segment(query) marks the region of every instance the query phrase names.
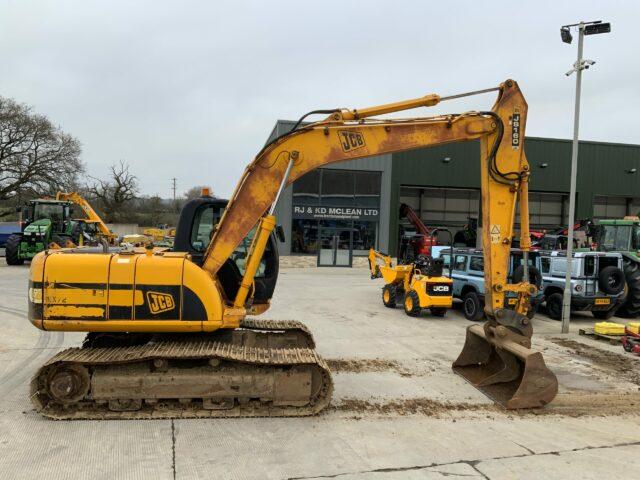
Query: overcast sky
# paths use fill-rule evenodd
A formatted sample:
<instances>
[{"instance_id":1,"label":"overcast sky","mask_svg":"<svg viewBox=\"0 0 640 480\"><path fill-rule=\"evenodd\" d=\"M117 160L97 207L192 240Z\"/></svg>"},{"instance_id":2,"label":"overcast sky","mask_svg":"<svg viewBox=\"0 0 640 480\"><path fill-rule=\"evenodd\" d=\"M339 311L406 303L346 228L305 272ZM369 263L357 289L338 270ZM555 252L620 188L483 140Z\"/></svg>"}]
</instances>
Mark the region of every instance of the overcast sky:
<instances>
[{"instance_id":1,"label":"overcast sky","mask_svg":"<svg viewBox=\"0 0 640 480\"><path fill-rule=\"evenodd\" d=\"M585 38L585 57L598 61L584 76L580 139L640 144L639 35L640 1L357 1L115 1L56 1L0 0L0 94L33 106L83 143L83 159L91 176L105 176L110 164L123 158L140 180L142 193L171 197L171 177L177 177L179 195L193 185L210 184L219 197L231 194L242 170L263 144L277 119L295 119L311 109L341 107L357 108L434 93L444 95L495 86L508 77L518 81L529 103L528 135L571 138L575 79L564 75L575 60L577 46L560 43L559 26L577 21L602 19L612 23L612 33ZM466 101L448 102L435 109L414 111L411 115L489 108L493 102L492 94Z\"/></svg>"}]
</instances>

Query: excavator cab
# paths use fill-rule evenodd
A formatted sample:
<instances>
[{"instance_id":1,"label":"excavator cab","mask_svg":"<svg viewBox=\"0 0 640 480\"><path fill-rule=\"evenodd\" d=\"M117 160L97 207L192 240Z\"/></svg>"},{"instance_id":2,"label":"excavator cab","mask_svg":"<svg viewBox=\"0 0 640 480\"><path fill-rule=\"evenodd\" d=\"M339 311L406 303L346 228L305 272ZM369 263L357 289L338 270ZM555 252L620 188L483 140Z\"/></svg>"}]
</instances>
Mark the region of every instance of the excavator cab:
<instances>
[{"instance_id":1,"label":"excavator cab","mask_svg":"<svg viewBox=\"0 0 640 480\"><path fill-rule=\"evenodd\" d=\"M191 261L197 265L202 266L205 253L217 225L229 201L207 195L203 195L187 202L182 209L179 219L175 237L173 251L190 253ZM279 267L279 259L276 235L272 234L269 239L254 281L253 305L268 305L276 286ZM227 298L232 300L236 296L244 271L245 262L252 238L253 230L245 238L223 265L218 274L222 287Z\"/></svg>"}]
</instances>

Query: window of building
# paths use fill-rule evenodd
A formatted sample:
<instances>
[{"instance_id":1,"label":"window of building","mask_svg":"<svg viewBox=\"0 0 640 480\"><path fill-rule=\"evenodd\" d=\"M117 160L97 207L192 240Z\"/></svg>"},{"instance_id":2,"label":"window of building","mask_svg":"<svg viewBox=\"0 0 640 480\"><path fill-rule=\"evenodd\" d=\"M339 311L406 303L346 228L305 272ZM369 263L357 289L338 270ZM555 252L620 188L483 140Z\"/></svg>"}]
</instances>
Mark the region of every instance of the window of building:
<instances>
[{"instance_id":1,"label":"window of building","mask_svg":"<svg viewBox=\"0 0 640 480\"><path fill-rule=\"evenodd\" d=\"M313 170L296 180L293 185L293 203L300 205L319 205L320 199L320 177L321 173L320 170Z\"/></svg>"},{"instance_id":2,"label":"window of building","mask_svg":"<svg viewBox=\"0 0 640 480\"><path fill-rule=\"evenodd\" d=\"M367 255L369 248L378 246L379 226L379 214L382 172L329 169L318 169L307 174L294 182L293 189L293 213L291 239L291 254L317 254L320 240L317 232L322 228L344 229L348 234L355 255Z\"/></svg>"},{"instance_id":3,"label":"window of building","mask_svg":"<svg viewBox=\"0 0 640 480\"><path fill-rule=\"evenodd\" d=\"M378 222L370 221L353 221L353 255L367 255L370 248L376 248L377 244L378 226Z\"/></svg>"},{"instance_id":4,"label":"window of building","mask_svg":"<svg viewBox=\"0 0 640 480\"><path fill-rule=\"evenodd\" d=\"M321 205L326 206L354 206L354 183L355 179L353 171L345 170L322 169L321 196Z\"/></svg>"},{"instance_id":5,"label":"window of building","mask_svg":"<svg viewBox=\"0 0 640 480\"><path fill-rule=\"evenodd\" d=\"M356 206L371 207L379 207L380 202L381 184L381 176L380 172L355 171L355 200L354 202Z\"/></svg>"},{"instance_id":6,"label":"window of building","mask_svg":"<svg viewBox=\"0 0 640 480\"><path fill-rule=\"evenodd\" d=\"M297 254L316 254L318 246L318 220L294 219L292 222L291 252Z\"/></svg>"}]
</instances>

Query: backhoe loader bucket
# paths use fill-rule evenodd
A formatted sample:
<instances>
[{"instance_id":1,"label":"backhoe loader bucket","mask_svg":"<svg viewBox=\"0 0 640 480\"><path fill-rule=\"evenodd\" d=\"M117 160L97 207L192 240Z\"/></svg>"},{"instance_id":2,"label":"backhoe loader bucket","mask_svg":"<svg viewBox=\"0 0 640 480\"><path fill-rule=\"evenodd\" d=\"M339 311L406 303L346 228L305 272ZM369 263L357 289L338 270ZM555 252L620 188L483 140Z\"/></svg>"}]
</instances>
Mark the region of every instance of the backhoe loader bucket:
<instances>
[{"instance_id":1,"label":"backhoe loader bucket","mask_svg":"<svg viewBox=\"0 0 640 480\"><path fill-rule=\"evenodd\" d=\"M544 406L553 400L559 390L556 376L548 369L540 352L535 352L528 348L530 343L526 337L517 334L503 326L481 325L468 326L464 348L453 365L453 370L493 400L508 409L535 408Z\"/></svg>"}]
</instances>

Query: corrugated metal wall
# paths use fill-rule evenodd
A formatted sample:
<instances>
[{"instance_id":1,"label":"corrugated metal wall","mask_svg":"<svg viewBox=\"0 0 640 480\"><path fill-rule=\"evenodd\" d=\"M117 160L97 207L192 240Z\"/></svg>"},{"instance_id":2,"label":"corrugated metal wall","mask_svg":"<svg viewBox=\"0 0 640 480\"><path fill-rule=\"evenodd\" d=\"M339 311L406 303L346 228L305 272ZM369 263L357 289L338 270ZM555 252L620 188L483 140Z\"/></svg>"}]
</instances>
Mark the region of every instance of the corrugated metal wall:
<instances>
[{"instance_id":1,"label":"corrugated metal wall","mask_svg":"<svg viewBox=\"0 0 640 480\"><path fill-rule=\"evenodd\" d=\"M400 189L402 185L438 187L479 188L480 171L479 156L479 141L472 141L398 153L393 155L391 195L391 211L397 211L399 205ZM580 142L577 188L576 218L591 218L594 214L594 202L596 196L640 197L640 146L593 142ZM571 140L526 137L525 149L532 171L530 190L540 192L568 193L571 157ZM392 215L390 219L390 250L395 252L399 219ZM628 172L634 168L638 171L634 174Z\"/></svg>"}]
</instances>

